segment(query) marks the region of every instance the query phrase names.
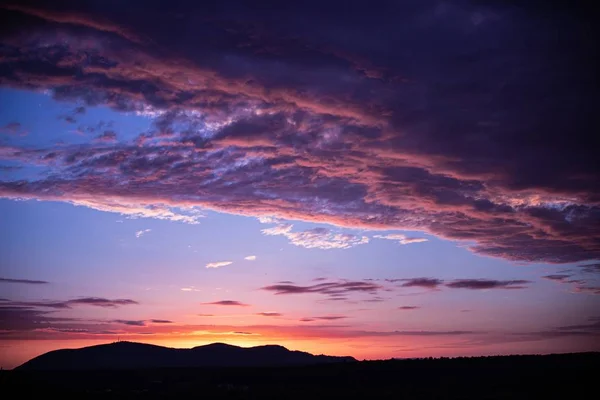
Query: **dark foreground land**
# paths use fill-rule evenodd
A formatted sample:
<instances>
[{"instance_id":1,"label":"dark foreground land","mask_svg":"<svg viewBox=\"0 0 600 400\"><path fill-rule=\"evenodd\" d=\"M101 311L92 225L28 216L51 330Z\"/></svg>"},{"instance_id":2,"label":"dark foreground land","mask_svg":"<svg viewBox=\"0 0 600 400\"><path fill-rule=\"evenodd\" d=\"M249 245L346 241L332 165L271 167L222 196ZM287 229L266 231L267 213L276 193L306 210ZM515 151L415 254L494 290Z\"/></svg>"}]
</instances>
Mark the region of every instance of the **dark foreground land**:
<instances>
[{"instance_id":1,"label":"dark foreground land","mask_svg":"<svg viewBox=\"0 0 600 400\"><path fill-rule=\"evenodd\" d=\"M0 392L3 398L50 398L118 398L229 399L346 399L350 398L375 399L581 399L595 398L598 394L597 373L600 362L600 353L581 353L577 354L538 356L521 356L353 362L299 367L261 368L185 368L96 371L1 371L0 376Z\"/></svg>"}]
</instances>

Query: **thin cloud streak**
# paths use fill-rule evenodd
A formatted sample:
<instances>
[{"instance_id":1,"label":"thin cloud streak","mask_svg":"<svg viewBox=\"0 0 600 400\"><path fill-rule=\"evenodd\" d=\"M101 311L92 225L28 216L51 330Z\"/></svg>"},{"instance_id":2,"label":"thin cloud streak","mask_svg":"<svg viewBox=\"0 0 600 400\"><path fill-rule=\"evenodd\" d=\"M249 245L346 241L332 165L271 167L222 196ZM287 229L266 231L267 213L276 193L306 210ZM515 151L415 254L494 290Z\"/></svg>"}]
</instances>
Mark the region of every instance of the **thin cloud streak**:
<instances>
[{"instance_id":1,"label":"thin cloud streak","mask_svg":"<svg viewBox=\"0 0 600 400\"><path fill-rule=\"evenodd\" d=\"M136 238L139 238L152 231L150 230L152 229L147 229L143 230L140 230L135 233Z\"/></svg>"},{"instance_id":2,"label":"thin cloud streak","mask_svg":"<svg viewBox=\"0 0 600 400\"><path fill-rule=\"evenodd\" d=\"M202 303L202 304L209 305L228 306L234 306L247 307L250 305L238 301L230 300L220 300L222 301L218 301L206 303Z\"/></svg>"},{"instance_id":3,"label":"thin cloud streak","mask_svg":"<svg viewBox=\"0 0 600 400\"><path fill-rule=\"evenodd\" d=\"M0 278L0 283L7 283L28 284L38 285L42 284L47 284L50 282L38 280L20 279Z\"/></svg>"},{"instance_id":4,"label":"thin cloud streak","mask_svg":"<svg viewBox=\"0 0 600 400\"><path fill-rule=\"evenodd\" d=\"M425 238L415 237L407 237L406 235L400 234L389 234L387 235L376 235L374 236L375 238L391 240L397 241L400 244L405 245L415 243L419 243L426 242L429 240Z\"/></svg>"},{"instance_id":5,"label":"thin cloud streak","mask_svg":"<svg viewBox=\"0 0 600 400\"><path fill-rule=\"evenodd\" d=\"M234 262L230 261L221 261L219 262L213 262L206 264L206 266L205 267L209 269L214 268L219 268L230 265Z\"/></svg>"}]
</instances>

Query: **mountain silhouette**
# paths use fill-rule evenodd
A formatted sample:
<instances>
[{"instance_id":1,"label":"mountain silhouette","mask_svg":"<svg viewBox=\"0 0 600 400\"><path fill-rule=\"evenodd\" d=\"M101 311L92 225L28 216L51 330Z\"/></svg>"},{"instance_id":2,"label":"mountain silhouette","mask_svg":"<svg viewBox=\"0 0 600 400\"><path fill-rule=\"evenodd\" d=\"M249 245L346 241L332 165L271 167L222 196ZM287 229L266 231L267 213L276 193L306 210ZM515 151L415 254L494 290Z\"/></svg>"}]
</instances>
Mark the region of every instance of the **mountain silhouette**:
<instances>
[{"instance_id":1,"label":"mountain silhouette","mask_svg":"<svg viewBox=\"0 0 600 400\"><path fill-rule=\"evenodd\" d=\"M298 351L291 351L279 345L269 345L246 348L221 343L217 343L186 349L178 349L139 343L125 341L74 349L64 349L51 351L34 358L19 366L17 370L95 370L118 369L205 367L264 367L310 365L353 361L357 361L352 357L341 357L321 355L313 355L309 353Z\"/></svg>"}]
</instances>

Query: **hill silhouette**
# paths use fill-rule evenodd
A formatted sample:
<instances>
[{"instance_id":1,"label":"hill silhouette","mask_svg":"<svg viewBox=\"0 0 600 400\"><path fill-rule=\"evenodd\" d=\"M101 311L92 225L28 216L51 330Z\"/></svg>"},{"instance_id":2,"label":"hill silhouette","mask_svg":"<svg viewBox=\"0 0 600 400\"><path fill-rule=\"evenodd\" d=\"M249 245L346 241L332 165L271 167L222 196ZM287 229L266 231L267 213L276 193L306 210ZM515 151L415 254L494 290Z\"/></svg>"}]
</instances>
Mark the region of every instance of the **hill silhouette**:
<instances>
[{"instance_id":1,"label":"hill silhouette","mask_svg":"<svg viewBox=\"0 0 600 400\"><path fill-rule=\"evenodd\" d=\"M579 353L574 354L506 356L459 358L415 359L324 363L316 365L293 365L285 367L229 367L115 369L101 370L32 370L23 369L0 371L0 387L3 393L18 393L20 398L101 399L193 399L303 399L458 399L462 400L535 399L587 399L597 392L597 367L600 361L600 353ZM206 351L217 352L223 348L236 351L234 346L218 345L202 346ZM150 346L160 351L165 348ZM114 350L119 347L107 345Z\"/></svg>"},{"instance_id":2,"label":"hill silhouette","mask_svg":"<svg viewBox=\"0 0 600 400\"><path fill-rule=\"evenodd\" d=\"M74 349L65 349L52 351L31 359L17 368L19 370L100 370L123 369L166 368L201 367L260 367L313 365L340 362L357 361L353 358L317 355L299 351L291 351L279 345L269 345L246 348L221 343L217 343L186 349L178 349L146 344L125 341Z\"/></svg>"}]
</instances>

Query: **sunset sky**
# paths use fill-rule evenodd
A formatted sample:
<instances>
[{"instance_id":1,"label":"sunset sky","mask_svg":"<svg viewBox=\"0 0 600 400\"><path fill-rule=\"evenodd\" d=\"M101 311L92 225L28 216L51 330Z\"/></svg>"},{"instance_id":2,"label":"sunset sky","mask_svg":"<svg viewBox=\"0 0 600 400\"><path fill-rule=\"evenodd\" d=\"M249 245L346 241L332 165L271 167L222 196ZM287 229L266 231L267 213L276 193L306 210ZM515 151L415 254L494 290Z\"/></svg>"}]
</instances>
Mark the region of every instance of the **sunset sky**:
<instances>
[{"instance_id":1,"label":"sunset sky","mask_svg":"<svg viewBox=\"0 0 600 400\"><path fill-rule=\"evenodd\" d=\"M275 344L319 354L350 355L359 359L588 351L600 349L600 162L593 132L598 132L595 99L597 52L591 18L585 13L540 2L452 1L346 2L342 8L327 2L131 1L128 8L117 0L0 2L0 367L12 368L48 350L126 340L186 348L218 341L243 346Z\"/></svg>"}]
</instances>

